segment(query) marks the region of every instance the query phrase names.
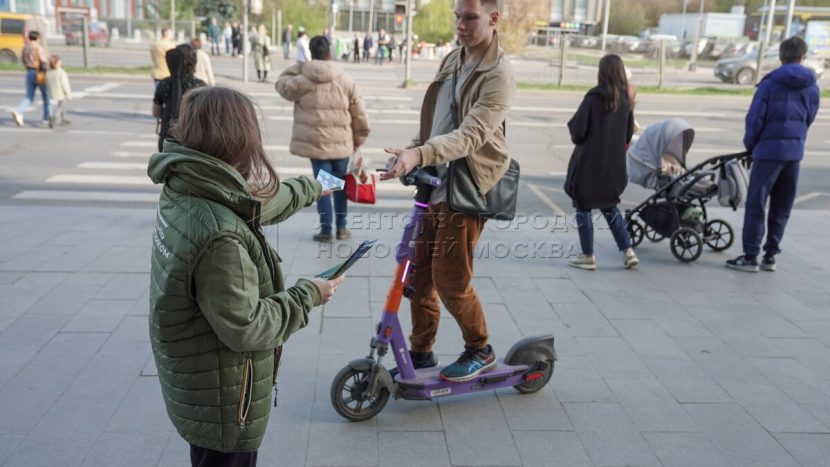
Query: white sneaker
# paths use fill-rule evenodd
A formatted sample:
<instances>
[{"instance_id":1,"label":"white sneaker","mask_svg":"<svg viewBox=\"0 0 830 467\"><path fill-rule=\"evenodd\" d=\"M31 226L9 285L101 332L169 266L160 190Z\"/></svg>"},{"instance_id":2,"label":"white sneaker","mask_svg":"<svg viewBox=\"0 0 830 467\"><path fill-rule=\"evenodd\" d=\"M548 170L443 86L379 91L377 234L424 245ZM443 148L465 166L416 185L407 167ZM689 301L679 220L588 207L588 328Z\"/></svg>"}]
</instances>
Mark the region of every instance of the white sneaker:
<instances>
[{"instance_id":1,"label":"white sneaker","mask_svg":"<svg viewBox=\"0 0 830 467\"><path fill-rule=\"evenodd\" d=\"M23 120L23 116L17 112L12 110L11 114L14 121L18 127L22 127L24 122Z\"/></svg>"},{"instance_id":2,"label":"white sneaker","mask_svg":"<svg viewBox=\"0 0 830 467\"><path fill-rule=\"evenodd\" d=\"M570 266L580 269L587 270L595 270L597 266L596 264L595 255L590 255L580 254L579 256L569 262Z\"/></svg>"},{"instance_id":3,"label":"white sneaker","mask_svg":"<svg viewBox=\"0 0 830 467\"><path fill-rule=\"evenodd\" d=\"M639 261L633 249L629 248L624 250L623 254L624 262L624 267L627 269L632 269L638 267Z\"/></svg>"}]
</instances>

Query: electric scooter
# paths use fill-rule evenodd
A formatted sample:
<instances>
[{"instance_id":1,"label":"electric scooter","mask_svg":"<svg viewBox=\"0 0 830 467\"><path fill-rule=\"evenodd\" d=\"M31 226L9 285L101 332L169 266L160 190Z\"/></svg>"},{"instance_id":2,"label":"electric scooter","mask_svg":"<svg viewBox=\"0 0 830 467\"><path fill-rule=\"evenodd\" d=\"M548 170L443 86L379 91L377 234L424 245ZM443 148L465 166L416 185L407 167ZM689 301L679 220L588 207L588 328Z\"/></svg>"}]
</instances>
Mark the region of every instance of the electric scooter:
<instances>
[{"instance_id":1,"label":"electric scooter","mask_svg":"<svg viewBox=\"0 0 830 467\"><path fill-rule=\"evenodd\" d=\"M400 179L405 186L416 185L415 202L408 222L405 226L402 241L396 251L397 268L375 336L370 340L370 353L366 358L353 360L340 370L333 380L330 392L332 405L338 414L350 421L365 421L380 413L391 397L413 400L432 400L436 398L512 386L521 393L530 394L540 391L551 379L557 359L553 335L540 335L523 338L513 345L495 369L481 374L469 381L459 382L442 380L439 376L440 367L415 370L410 357L406 340L397 315L403 297L412 298L416 290L409 283L413 271L418 265L413 263L416 238L427 211L431 189L440 185L441 181L423 169L416 169ZM382 364L382 360L391 346L398 371L394 378Z\"/></svg>"}]
</instances>

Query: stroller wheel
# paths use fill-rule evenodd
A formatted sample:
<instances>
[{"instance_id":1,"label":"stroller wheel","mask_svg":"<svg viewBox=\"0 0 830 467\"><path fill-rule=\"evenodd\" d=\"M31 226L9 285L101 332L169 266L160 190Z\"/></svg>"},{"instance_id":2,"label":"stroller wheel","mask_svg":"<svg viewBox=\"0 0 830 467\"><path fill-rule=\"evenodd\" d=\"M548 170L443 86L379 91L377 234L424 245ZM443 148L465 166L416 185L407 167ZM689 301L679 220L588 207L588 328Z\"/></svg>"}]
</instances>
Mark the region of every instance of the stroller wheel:
<instances>
[{"instance_id":1,"label":"stroller wheel","mask_svg":"<svg viewBox=\"0 0 830 467\"><path fill-rule=\"evenodd\" d=\"M692 262L699 258L702 253L703 247L703 240L696 230L686 227L681 227L672 234L670 242L670 247L673 255L680 261L686 263Z\"/></svg>"},{"instance_id":2,"label":"stroller wheel","mask_svg":"<svg viewBox=\"0 0 830 467\"><path fill-rule=\"evenodd\" d=\"M653 242L659 242L666 238L655 231L653 228L646 224L645 227L645 237Z\"/></svg>"},{"instance_id":3,"label":"stroller wheel","mask_svg":"<svg viewBox=\"0 0 830 467\"><path fill-rule=\"evenodd\" d=\"M643 226L638 222L634 220L630 220L627 226L628 232L630 236L631 241L631 245L634 249L641 243L643 239L645 234Z\"/></svg>"},{"instance_id":4,"label":"stroller wheel","mask_svg":"<svg viewBox=\"0 0 830 467\"><path fill-rule=\"evenodd\" d=\"M717 219L711 221L706 224L704 238L706 243L713 251L720 252L728 249L734 243L734 236L733 229L730 224L722 220Z\"/></svg>"}]
</instances>

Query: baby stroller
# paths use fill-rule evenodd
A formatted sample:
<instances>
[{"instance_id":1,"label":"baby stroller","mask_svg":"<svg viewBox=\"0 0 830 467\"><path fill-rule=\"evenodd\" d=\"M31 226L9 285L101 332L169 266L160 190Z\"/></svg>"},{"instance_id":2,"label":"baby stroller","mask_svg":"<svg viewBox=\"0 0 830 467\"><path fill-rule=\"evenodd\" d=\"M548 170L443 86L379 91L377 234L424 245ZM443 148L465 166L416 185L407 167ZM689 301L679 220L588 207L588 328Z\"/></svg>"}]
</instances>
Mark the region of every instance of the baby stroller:
<instances>
[{"instance_id":1,"label":"baby stroller","mask_svg":"<svg viewBox=\"0 0 830 467\"><path fill-rule=\"evenodd\" d=\"M694 131L683 119L671 118L647 127L643 134L627 151L627 165L629 180L655 192L637 207L626 211L626 220L633 247L637 247L646 237L655 243L669 237L671 251L675 258L684 263L692 262L699 258L705 244L715 251L723 251L729 248L734 240L734 231L730 224L720 219L710 219L705 204L717 195L721 205L737 209L745 198L748 178L741 161L751 156L747 153L738 153L714 157L686 170L686 156L694 139Z\"/></svg>"}]
</instances>

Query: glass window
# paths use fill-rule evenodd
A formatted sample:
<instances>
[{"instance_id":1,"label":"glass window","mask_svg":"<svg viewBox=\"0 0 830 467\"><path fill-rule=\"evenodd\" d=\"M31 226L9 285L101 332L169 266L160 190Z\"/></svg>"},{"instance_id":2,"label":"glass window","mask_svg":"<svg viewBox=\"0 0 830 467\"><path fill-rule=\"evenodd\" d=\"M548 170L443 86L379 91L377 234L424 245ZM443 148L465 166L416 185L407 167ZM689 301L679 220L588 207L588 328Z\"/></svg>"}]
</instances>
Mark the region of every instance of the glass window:
<instances>
[{"instance_id":1,"label":"glass window","mask_svg":"<svg viewBox=\"0 0 830 467\"><path fill-rule=\"evenodd\" d=\"M22 35L24 32L24 21L17 19L2 19L0 22L0 31L4 34L18 34Z\"/></svg>"}]
</instances>

